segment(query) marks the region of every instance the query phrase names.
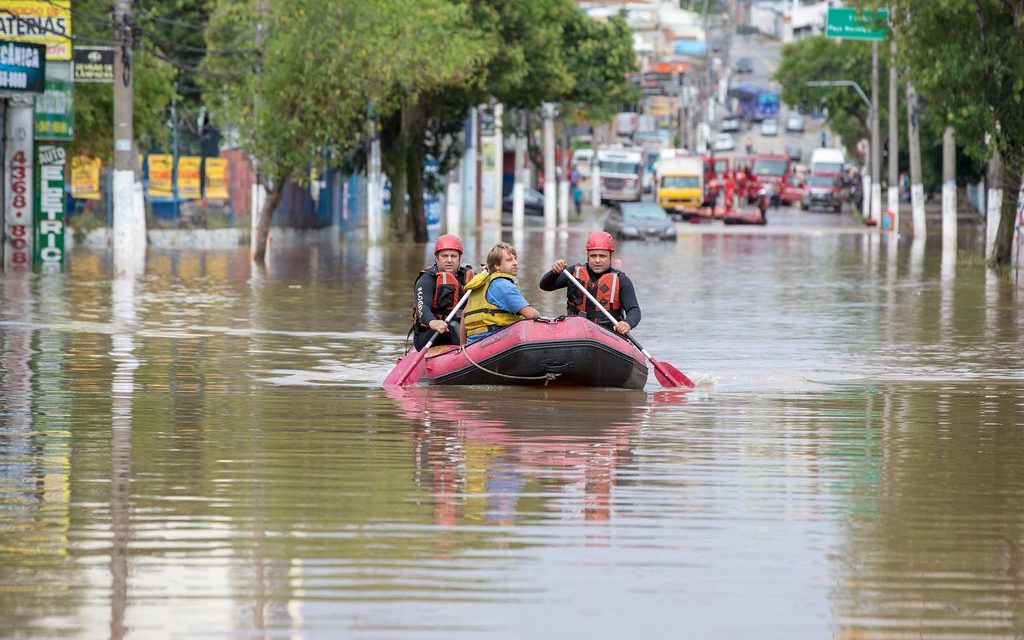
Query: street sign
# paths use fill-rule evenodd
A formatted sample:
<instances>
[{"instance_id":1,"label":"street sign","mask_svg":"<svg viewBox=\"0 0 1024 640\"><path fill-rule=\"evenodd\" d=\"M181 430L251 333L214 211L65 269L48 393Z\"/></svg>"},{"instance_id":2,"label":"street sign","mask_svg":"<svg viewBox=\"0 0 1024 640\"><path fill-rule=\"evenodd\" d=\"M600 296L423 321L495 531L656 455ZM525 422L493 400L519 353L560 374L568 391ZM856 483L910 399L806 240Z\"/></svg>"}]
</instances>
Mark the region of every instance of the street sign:
<instances>
[{"instance_id":1,"label":"street sign","mask_svg":"<svg viewBox=\"0 0 1024 640\"><path fill-rule=\"evenodd\" d=\"M888 33L888 27L889 13L888 9L867 10L859 11L853 8L831 7L828 10L825 34L827 37L856 40L886 40Z\"/></svg>"}]
</instances>

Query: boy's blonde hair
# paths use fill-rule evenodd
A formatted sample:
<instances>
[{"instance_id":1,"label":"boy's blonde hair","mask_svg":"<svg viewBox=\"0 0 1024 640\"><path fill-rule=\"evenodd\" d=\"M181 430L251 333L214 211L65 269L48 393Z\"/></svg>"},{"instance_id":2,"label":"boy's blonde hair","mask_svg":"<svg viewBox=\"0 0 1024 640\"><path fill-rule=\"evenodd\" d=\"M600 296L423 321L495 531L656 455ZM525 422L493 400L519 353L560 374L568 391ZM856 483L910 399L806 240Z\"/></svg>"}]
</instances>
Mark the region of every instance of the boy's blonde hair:
<instances>
[{"instance_id":1,"label":"boy's blonde hair","mask_svg":"<svg viewBox=\"0 0 1024 640\"><path fill-rule=\"evenodd\" d=\"M517 252L513 245L503 242L499 242L492 247L489 252L486 259L486 268L489 273L494 273L504 257L503 252L507 251L512 257L517 257Z\"/></svg>"}]
</instances>

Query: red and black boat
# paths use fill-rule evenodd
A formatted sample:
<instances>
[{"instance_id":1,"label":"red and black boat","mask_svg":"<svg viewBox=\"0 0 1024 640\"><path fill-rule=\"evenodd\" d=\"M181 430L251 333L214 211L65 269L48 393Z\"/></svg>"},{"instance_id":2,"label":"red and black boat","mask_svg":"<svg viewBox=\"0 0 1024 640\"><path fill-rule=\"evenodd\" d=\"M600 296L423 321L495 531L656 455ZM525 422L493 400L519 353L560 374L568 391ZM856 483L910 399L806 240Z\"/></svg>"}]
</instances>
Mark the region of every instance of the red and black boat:
<instances>
[{"instance_id":1,"label":"red and black boat","mask_svg":"<svg viewBox=\"0 0 1024 640\"><path fill-rule=\"evenodd\" d=\"M426 365L423 378L433 384L454 385L541 385L603 387L638 389L644 388L648 373L645 357L631 342L582 317L561 317L554 319L542 318L518 322L466 347L449 345L431 348L426 355Z\"/></svg>"}]
</instances>

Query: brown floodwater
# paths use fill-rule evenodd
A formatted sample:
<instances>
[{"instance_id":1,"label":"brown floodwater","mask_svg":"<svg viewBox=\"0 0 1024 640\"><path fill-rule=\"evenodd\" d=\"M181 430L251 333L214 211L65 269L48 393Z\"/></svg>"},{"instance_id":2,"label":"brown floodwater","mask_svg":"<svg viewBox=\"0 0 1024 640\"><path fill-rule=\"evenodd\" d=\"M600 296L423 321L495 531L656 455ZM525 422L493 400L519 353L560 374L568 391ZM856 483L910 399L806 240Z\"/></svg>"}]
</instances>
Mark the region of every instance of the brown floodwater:
<instances>
[{"instance_id":1,"label":"brown floodwater","mask_svg":"<svg viewBox=\"0 0 1024 640\"><path fill-rule=\"evenodd\" d=\"M693 638L1022 638L1024 627L1024 282L989 272L971 252L943 256L937 243L893 242L853 230L693 233L683 225L677 243L624 245L616 255L636 285L644 317L635 334L658 359L671 363L699 383L694 392L661 389L652 374L644 391L421 386L385 391L379 385L406 345L413 277L431 256L428 246L367 249L356 242L275 247L266 269L251 269L246 251L149 251L145 274L133 280L111 278L109 252L76 249L67 275L0 278L0 636L29 638ZM518 237L524 295L547 316L564 312L564 296L538 291L537 279L557 256L580 260L587 228L548 234L533 229ZM498 231L468 241L466 259L479 263Z\"/></svg>"}]
</instances>

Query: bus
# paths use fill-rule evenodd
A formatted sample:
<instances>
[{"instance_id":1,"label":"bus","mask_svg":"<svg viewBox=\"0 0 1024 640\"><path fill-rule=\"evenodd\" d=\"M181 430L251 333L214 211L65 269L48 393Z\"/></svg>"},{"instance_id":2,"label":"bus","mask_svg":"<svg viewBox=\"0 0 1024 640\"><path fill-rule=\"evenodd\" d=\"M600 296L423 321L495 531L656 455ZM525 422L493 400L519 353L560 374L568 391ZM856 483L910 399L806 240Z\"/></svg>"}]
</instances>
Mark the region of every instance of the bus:
<instances>
[{"instance_id":1,"label":"bus","mask_svg":"<svg viewBox=\"0 0 1024 640\"><path fill-rule=\"evenodd\" d=\"M733 113L746 120L758 122L766 118L775 117L779 114L779 97L778 92L748 84L742 84L730 89L728 95L734 102Z\"/></svg>"}]
</instances>

